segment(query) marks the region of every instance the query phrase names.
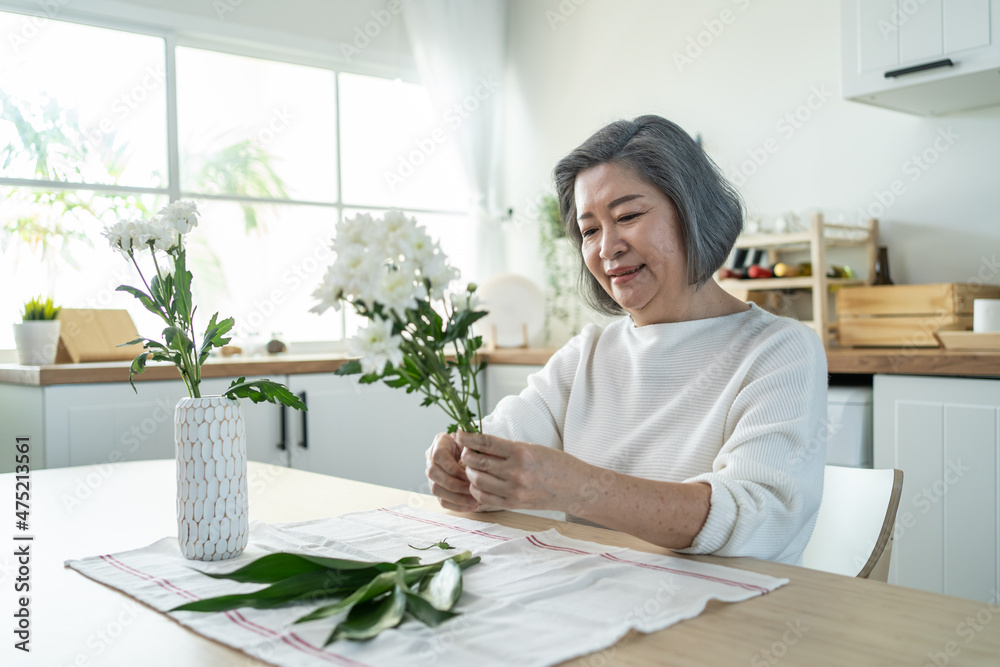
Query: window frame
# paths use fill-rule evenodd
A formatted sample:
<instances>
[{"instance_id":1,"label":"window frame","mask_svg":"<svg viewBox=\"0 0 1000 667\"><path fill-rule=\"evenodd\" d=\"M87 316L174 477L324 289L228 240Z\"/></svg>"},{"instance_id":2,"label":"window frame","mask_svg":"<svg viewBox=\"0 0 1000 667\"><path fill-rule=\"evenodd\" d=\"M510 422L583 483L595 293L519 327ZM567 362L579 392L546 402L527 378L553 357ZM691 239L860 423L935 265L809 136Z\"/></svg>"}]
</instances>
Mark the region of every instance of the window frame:
<instances>
[{"instance_id":1,"label":"window frame","mask_svg":"<svg viewBox=\"0 0 1000 667\"><path fill-rule=\"evenodd\" d=\"M113 194L142 194L165 195L171 203L183 199L196 199L258 204L300 205L335 209L335 222L343 221L344 210L383 211L392 206L344 202L342 185L341 125L339 76L341 72L403 81L423 85L414 71L398 67L393 73L388 67L366 62L347 63L326 52L320 53L303 50L292 53L284 50L277 44L259 41L259 29L232 24L228 24L229 37L209 37L199 31L107 17L61 6L58 11L48 14L39 6L0 2L1 12L155 37L164 39L167 140L167 186L159 188L0 177L0 186L62 190L79 190ZM273 199L231 194L211 194L181 190L177 94L176 51L178 47L191 48L296 65L325 69L333 72L336 154L336 197L334 201L315 201L296 199ZM468 210L456 209L405 207L405 213L421 214L466 215ZM341 332L346 332L345 309L341 309ZM147 7L135 7L135 13L155 13ZM288 34L275 31L275 36Z\"/></svg>"}]
</instances>

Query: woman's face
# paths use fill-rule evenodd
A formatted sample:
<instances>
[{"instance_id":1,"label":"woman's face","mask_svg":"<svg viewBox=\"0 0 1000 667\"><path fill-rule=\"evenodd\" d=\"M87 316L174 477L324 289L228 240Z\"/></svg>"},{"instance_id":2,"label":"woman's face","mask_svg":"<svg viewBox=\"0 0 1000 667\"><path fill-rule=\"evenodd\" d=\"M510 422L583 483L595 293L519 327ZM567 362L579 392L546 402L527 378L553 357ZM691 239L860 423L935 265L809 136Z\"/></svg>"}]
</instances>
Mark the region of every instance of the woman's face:
<instances>
[{"instance_id":1,"label":"woman's face","mask_svg":"<svg viewBox=\"0 0 1000 667\"><path fill-rule=\"evenodd\" d=\"M606 291L632 318L636 326L682 320L690 294L687 277L686 251L676 209L670 198L642 179L629 167L612 163L603 163L578 173L575 183L575 200L578 224L582 237L582 254L588 269Z\"/></svg>"}]
</instances>

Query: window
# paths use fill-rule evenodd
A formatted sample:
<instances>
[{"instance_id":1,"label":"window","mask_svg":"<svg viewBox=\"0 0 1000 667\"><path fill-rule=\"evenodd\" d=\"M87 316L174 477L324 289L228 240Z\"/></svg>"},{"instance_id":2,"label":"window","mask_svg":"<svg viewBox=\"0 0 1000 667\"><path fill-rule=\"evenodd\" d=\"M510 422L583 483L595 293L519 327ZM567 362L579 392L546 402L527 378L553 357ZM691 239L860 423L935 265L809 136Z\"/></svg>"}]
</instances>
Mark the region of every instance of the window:
<instances>
[{"instance_id":1,"label":"window","mask_svg":"<svg viewBox=\"0 0 1000 667\"><path fill-rule=\"evenodd\" d=\"M203 216L188 242L199 312L206 318L215 311L237 318L235 343L267 339L273 332L290 341L339 339L345 334L345 316L328 310L322 317L310 312L312 293L333 258L328 245L341 216L399 206L428 227L466 279L472 279L475 231L464 215L468 189L446 120L435 116L425 88L413 83L180 45L168 37L48 20L34 36L0 59L0 279L15 288L0 291L0 348L13 348L12 327L25 300L41 292L67 307L127 308L141 332L159 331L160 322L125 294L114 292L117 285L139 281L133 270L107 247L100 230L119 219L150 216L171 199L193 199ZM19 33L26 16L0 12L0 34ZM167 100L172 91L176 98L176 133L169 132ZM167 76L168 48L173 50L176 77Z\"/></svg>"}]
</instances>

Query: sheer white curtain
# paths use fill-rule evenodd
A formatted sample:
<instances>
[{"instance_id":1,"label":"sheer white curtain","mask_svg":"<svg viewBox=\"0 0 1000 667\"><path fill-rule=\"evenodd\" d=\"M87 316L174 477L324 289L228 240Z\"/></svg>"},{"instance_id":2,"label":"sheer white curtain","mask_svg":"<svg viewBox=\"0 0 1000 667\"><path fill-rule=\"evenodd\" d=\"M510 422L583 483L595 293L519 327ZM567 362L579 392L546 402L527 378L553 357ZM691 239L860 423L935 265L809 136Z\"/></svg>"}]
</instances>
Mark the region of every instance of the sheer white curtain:
<instances>
[{"instance_id":1,"label":"sheer white curtain","mask_svg":"<svg viewBox=\"0 0 1000 667\"><path fill-rule=\"evenodd\" d=\"M469 212L477 227L479 280L504 270L503 241L500 230L501 193L502 123L503 100L502 79L506 42L507 0L414 0L404 3L404 17L418 70L451 140L455 141L472 191Z\"/></svg>"}]
</instances>

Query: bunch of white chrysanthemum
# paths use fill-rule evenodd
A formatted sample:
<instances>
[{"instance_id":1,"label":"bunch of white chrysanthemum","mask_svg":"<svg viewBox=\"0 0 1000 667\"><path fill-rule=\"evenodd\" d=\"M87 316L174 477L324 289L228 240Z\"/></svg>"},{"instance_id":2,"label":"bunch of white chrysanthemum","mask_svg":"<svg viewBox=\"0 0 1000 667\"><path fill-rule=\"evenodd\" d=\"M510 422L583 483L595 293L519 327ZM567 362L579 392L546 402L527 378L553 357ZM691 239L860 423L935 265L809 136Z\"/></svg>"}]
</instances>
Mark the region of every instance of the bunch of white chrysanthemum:
<instances>
[{"instance_id":1,"label":"bunch of white chrysanthemum","mask_svg":"<svg viewBox=\"0 0 1000 667\"><path fill-rule=\"evenodd\" d=\"M151 220L124 220L104 228L103 235L113 249L119 250L128 256L137 251L145 249L160 250L171 254L180 247L181 237L197 225L197 208L193 202L176 202L162 208Z\"/></svg>"},{"instance_id":2,"label":"bunch of white chrysanthemum","mask_svg":"<svg viewBox=\"0 0 1000 667\"><path fill-rule=\"evenodd\" d=\"M398 211L390 211L381 218L374 218L368 214L359 214L340 223L332 247L337 259L328 269L321 284L313 294L320 302L312 310L320 314L330 308L339 309L341 300L373 307L378 303L403 318L407 309L415 309L418 302L429 297L434 300L442 299L450 283L458 277L458 272L449 265L439 246L415 220Z\"/></svg>"},{"instance_id":3,"label":"bunch of white chrysanthemum","mask_svg":"<svg viewBox=\"0 0 1000 667\"><path fill-rule=\"evenodd\" d=\"M340 368L338 375L361 373L370 381L381 378L391 385L426 394L426 404L438 403L464 430L475 430L475 421L468 404L480 399L476 375L486 365L475 356L482 338L470 336L472 323L487 313L476 311L475 284L446 300L447 289L460 275L425 229L399 211L390 211L380 218L363 213L339 223L332 246L337 258L314 293L319 303L310 310L321 314L331 307L338 311L342 300L369 321L352 342L352 352L360 358ZM453 369L461 384L453 387ZM454 355L456 361L449 361L445 355Z\"/></svg>"}]
</instances>

